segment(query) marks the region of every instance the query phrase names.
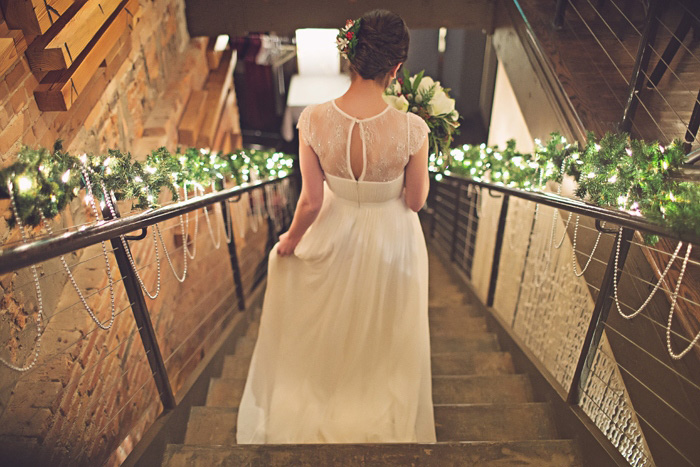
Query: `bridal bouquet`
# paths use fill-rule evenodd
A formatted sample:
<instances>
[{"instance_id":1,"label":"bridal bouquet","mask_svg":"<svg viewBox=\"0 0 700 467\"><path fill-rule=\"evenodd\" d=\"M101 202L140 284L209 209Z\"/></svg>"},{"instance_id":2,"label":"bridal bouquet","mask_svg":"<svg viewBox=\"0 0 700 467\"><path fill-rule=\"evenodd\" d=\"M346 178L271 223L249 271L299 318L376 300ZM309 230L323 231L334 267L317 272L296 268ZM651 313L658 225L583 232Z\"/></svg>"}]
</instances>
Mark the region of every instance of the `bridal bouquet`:
<instances>
[{"instance_id":1,"label":"bridal bouquet","mask_svg":"<svg viewBox=\"0 0 700 467\"><path fill-rule=\"evenodd\" d=\"M444 88L437 82L428 76L424 76L424 70L413 76L404 68L402 78L395 79L385 91L383 97L388 104L404 112L410 111L418 115L425 120L431 131L429 135L429 152L437 156L441 154L449 155L450 146L453 139L453 135L459 132L459 114L455 108L455 100L449 97L448 88Z\"/></svg>"}]
</instances>

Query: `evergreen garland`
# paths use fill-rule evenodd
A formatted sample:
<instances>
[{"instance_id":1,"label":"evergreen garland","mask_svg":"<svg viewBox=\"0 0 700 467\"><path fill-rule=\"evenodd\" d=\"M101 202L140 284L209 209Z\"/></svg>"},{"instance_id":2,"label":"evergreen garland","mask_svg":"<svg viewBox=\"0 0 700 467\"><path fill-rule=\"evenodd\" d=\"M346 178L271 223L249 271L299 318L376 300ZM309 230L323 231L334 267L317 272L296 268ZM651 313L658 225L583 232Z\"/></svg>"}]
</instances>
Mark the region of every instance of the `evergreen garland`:
<instances>
[{"instance_id":1,"label":"evergreen garland","mask_svg":"<svg viewBox=\"0 0 700 467\"><path fill-rule=\"evenodd\" d=\"M576 195L587 202L599 206L616 208L663 226L676 233L700 235L700 184L678 179L686 157L680 142L676 141L665 147L656 142L652 143L631 139L625 134L608 134L598 142L591 132L585 144L570 143L558 133L553 133L545 145L535 139L535 151L528 155L515 150L515 140L508 141L505 148L467 145L450 150L451 161L448 166L447 157L431 155L431 170L469 177L479 181L487 177L490 182L524 190L543 190L547 181L561 182L563 173L572 176L578 184ZM657 240L653 235L646 238L652 243Z\"/></svg>"},{"instance_id":2,"label":"evergreen garland","mask_svg":"<svg viewBox=\"0 0 700 467\"><path fill-rule=\"evenodd\" d=\"M143 162L133 161L130 153L110 149L106 155L82 155L77 157L64 152L59 140L51 151L45 148L34 149L23 147L19 153L16 162L0 171L0 198L9 198L9 184L11 184L19 216L24 224L32 227L41 224L41 213L48 219L55 217L75 198L86 185L85 172L91 180L94 196L102 197L102 187L113 193L118 200L131 199L135 209L157 208L160 194L164 188L171 192L173 201L179 199L178 190L183 187L206 187L231 176L239 184L258 178L283 176L292 171L293 157L273 151L241 150L226 154L191 148L171 154L166 148L159 148L151 152ZM17 222L13 214L9 221L11 228Z\"/></svg>"}]
</instances>

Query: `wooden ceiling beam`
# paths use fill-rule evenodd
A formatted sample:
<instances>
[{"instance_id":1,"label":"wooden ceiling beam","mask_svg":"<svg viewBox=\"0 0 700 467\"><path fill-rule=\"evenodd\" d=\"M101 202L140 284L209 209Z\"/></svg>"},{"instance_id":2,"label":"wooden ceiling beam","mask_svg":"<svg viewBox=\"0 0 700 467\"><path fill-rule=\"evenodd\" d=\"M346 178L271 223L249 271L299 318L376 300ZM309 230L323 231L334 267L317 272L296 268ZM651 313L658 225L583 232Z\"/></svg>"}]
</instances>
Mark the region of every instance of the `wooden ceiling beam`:
<instances>
[{"instance_id":1,"label":"wooden ceiling beam","mask_svg":"<svg viewBox=\"0 0 700 467\"><path fill-rule=\"evenodd\" d=\"M189 32L192 36L226 34L233 36L240 36L250 32L268 32L273 31L279 34L292 34L297 28L337 28L343 26L345 19L358 17L370 10L381 7L399 13L411 29L444 27L453 28L482 29L491 31L494 13L494 0L386 0L380 3L369 0L347 0L337 1L297 0L292 2L280 0L254 1L238 0L187 0L186 12Z\"/></svg>"}]
</instances>

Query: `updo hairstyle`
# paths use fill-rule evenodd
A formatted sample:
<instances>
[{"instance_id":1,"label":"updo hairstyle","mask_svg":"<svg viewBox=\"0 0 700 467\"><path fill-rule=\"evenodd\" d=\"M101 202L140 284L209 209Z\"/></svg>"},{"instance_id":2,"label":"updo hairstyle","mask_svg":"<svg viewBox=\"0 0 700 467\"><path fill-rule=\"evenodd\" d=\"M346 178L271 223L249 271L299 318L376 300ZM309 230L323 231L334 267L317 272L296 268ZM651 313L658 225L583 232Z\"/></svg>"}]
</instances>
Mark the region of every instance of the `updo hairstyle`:
<instances>
[{"instance_id":1,"label":"updo hairstyle","mask_svg":"<svg viewBox=\"0 0 700 467\"><path fill-rule=\"evenodd\" d=\"M398 15L387 10L378 9L365 13L361 18L360 27L357 33L357 42L355 46L354 55L350 62L350 71L354 74L358 74L364 79L373 79L386 87L390 82L388 74L394 66L406 60L408 54L409 40L409 31L403 19Z\"/></svg>"}]
</instances>

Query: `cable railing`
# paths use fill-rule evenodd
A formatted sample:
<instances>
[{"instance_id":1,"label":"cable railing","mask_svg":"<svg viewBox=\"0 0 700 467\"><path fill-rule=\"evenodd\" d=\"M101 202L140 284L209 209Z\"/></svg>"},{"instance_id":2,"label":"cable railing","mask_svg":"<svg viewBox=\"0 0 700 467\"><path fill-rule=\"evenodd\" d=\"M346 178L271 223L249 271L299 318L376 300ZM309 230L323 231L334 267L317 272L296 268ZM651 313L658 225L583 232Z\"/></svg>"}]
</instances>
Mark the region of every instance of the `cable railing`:
<instances>
[{"instance_id":1,"label":"cable railing","mask_svg":"<svg viewBox=\"0 0 700 467\"><path fill-rule=\"evenodd\" d=\"M541 41L548 53L559 56L551 66L556 74L562 74L567 93L575 98L578 113L584 116L586 126L601 136L605 132L629 131L633 137L650 141L657 140L666 144L677 138L683 141L687 153L698 147L698 128L700 124L700 52L697 39L700 29L700 8L697 2L685 0L637 0L633 1L611 0L558 0L553 16L550 3L539 0L515 0L516 4Z\"/></svg>"},{"instance_id":2,"label":"cable railing","mask_svg":"<svg viewBox=\"0 0 700 467\"><path fill-rule=\"evenodd\" d=\"M1 333L8 344L3 351L3 359L23 372L0 366L0 417L10 437L2 450L4 459L50 465L90 465L121 462L134 444L161 413L175 407L198 364L235 318L266 273L267 255L279 234L290 224L296 199L296 177L286 175L208 192L195 186L177 202L120 217L119 207L130 209L104 192L103 204L93 206L90 199L69 211L52 231L46 220L36 229L25 228L26 244L10 236L0 251L0 282L4 291ZM194 286L187 286L191 276L198 277Z\"/></svg>"},{"instance_id":3,"label":"cable railing","mask_svg":"<svg viewBox=\"0 0 700 467\"><path fill-rule=\"evenodd\" d=\"M489 182L452 175L437 174L432 177L429 201L429 231L433 248L438 248L468 277L486 305L505 323L557 382L561 397L584 411L631 465L699 465L700 455L695 442L700 438L700 412L696 403L700 397L700 295L682 275L699 277L700 258L694 252L700 241L694 234L677 234L622 211L593 206L582 201L550 193L524 191ZM644 242L641 234L660 235L659 245L651 246Z\"/></svg>"}]
</instances>

